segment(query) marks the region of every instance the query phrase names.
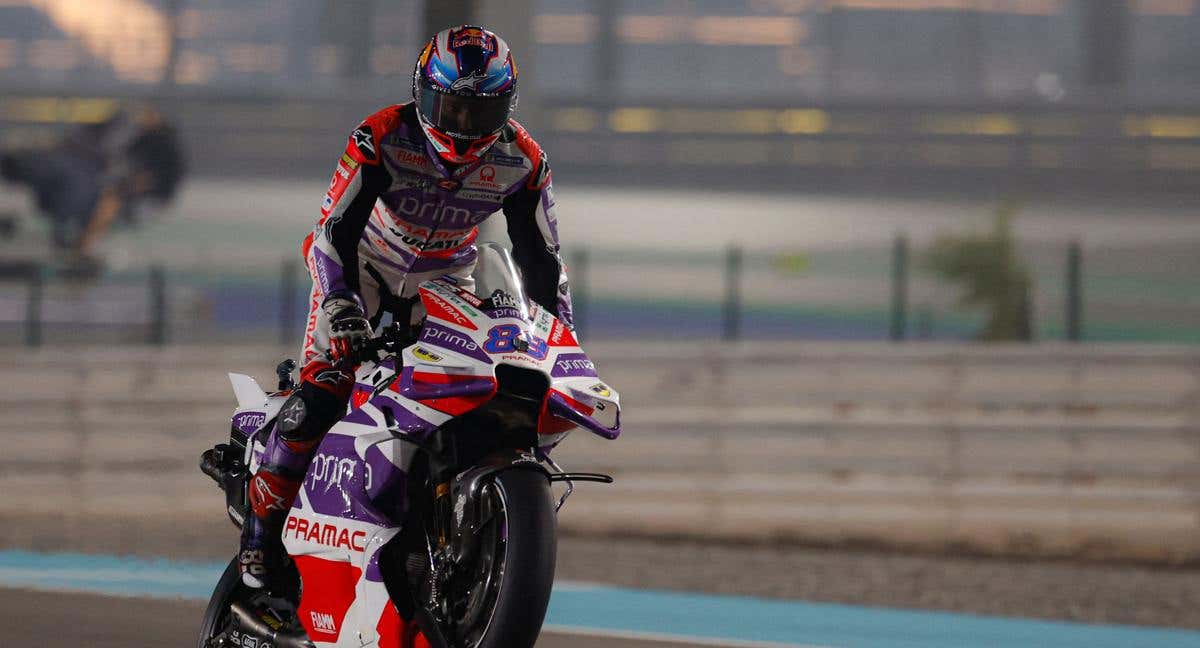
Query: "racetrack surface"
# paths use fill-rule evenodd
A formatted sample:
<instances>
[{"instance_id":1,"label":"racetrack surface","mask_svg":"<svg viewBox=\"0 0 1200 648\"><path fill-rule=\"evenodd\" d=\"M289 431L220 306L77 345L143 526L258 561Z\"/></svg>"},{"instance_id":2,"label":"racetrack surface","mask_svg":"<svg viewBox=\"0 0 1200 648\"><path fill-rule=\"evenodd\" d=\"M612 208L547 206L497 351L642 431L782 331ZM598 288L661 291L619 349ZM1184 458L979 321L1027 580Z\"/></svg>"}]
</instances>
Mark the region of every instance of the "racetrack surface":
<instances>
[{"instance_id":1,"label":"racetrack surface","mask_svg":"<svg viewBox=\"0 0 1200 648\"><path fill-rule=\"evenodd\" d=\"M5 646L36 646L40 648L87 648L178 647L195 645L197 628L205 607L204 601L136 598L116 598L93 594L48 592L14 589L0 589L0 610L4 611ZM688 644L550 632L543 632L538 648L685 648Z\"/></svg>"},{"instance_id":2,"label":"racetrack surface","mask_svg":"<svg viewBox=\"0 0 1200 648\"><path fill-rule=\"evenodd\" d=\"M557 572L559 578L631 588L757 597L1099 623L1200 628L1200 573L1195 566L1157 567L1128 564L1081 563L903 553L865 548L826 548L615 537L562 537L558 547ZM71 515L48 511L42 514L7 512L0 516L0 548L45 552L74 552L213 562L229 559L236 547L236 531L217 509L210 514L145 514L117 519L99 515Z\"/></svg>"},{"instance_id":3,"label":"racetrack surface","mask_svg":"<svg viewBox=\"0 0 1200 648\"><path fill-rule=\"evenodd\" d=\"M574 635L604 639L618 647L658 644L795 648L817 646L848 648L956 648L973 645L1017 648L1032 645L1051 645L1067 648L1122 648L1135 645L1178 648L1200 645L1200 632L1173 629L1069 623L742 597L719 596L624 588L557 580L547 613L547 635L571 635L571 645L576 645ZM77 594L85 591L125 600L127 604L80 599L81 608L43 607L12 619L31 632L39 632L47 614L61 624L64 618L107 641L107 636L128 627L141 628L136 615L143 613L142 598L205 601L226 563L152 560L96 555L0 551L0 586ZM163 642L165 632L172 642L178 641L175 625L156 628L158 634L132 645ZM76 622L77 611L87 617L96 608L111 610L115 604L117 610L99 621ZM97 637L84 637L78 640L93 646ZM15 592L16 598L28 598L28 593ZM108 628L115 617L118 630Z\"/></svg>"}]
</instances>

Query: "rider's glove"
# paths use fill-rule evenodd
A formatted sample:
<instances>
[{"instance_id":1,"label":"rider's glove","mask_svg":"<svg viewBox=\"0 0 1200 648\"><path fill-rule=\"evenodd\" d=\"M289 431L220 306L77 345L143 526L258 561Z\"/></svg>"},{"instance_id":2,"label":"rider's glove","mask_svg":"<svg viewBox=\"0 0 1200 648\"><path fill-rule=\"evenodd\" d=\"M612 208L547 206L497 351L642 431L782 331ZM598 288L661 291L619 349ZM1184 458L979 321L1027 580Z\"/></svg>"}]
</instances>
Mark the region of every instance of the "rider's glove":
<instances>
[{"instance_id":1,"label":"rider's glove","mask_svg":"<svg viewBox=\"0 0 1200 648\"><path fill-rule=\"evenodd\" d=\"M357 300L347 293L335 293L326 298L322 304L322 308L329 323L329 332L331 345L330 354L335 363L351 355L370 336L370 324Z\"/></svg>"}]
</instances>

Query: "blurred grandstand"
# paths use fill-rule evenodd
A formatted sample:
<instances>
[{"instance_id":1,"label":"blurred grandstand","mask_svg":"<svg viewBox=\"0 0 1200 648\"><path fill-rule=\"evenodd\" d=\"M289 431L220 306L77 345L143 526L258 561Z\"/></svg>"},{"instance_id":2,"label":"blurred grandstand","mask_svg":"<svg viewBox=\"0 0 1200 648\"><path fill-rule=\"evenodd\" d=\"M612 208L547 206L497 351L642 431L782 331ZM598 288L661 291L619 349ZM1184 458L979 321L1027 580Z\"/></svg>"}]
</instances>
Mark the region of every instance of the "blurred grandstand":
<instances>
[{"instance_id":1,"label":"blurred grandstand","mask_svg":"<svg viewBox=\"0 0 1200 648\"><path fill-rule=\"evenodd\" d=\"M1027 185L1107 187L1190 186L1200 163L1200 115L1193 110L1200 95L1200 11L1193 0L786 0L617 2L578 0L530 0L504 4L506 17L532 15L515 37L528 70L522 114L554 154L563 175L578 182L604 171L656 184L728 176L727 166L772 186L901 187L917 179L943 186L947 177L971 177L1007 188ZM159 96L183 125L201 173L323 174L347 126L380 103L405 100L413 54L424 35L422 2L390 2L119 0L83 4L51 0L0 2L0 123L7 138L30 136L64 122L100 119L113 96ZM718 161L705 153L717 142L727 151Z\"/></svg>"},{"instance_id":2,"label":"blurred grandstand","mask_svg":"<svg viewBox=\"0 0 1200 648\"><path fill-rule=\"evenodd\" d=\"M1193 206L1200 165L1200 4L1192 0L746 0L448 2L175 0L2 0L0 15L0 147L45 141L74 124L100 121L127 98L152 99L177 124L196 177L173 218L110 243L112 293L92 294L93 303L124 294L122 314L169 338L211 339L236 321L239 334L271 337L303 308L304 276L292 261L340 144L361 115L408 98L410 66L419 42L436 27L468 15L496 26L515 45L526 81L519 114L552 156L560 195L565 238L591 335L669 336L685 320L694 335L824 339L969 339L983 315L956 305L955 288L930 272L922 259L933 230L960 231L986 225L997 202L1014 197L1027 200L1015 223L1021 257L1032 268L1035 339L1070 337L1073 304L1081 310L1080 339L1196 342L1200 312ZM58 286L52 271L33 286L9 282L0 295L9 340L37 340L31 325L70 328L94 308L72 306L78 288ZM694 211L703 225L680 218L653 230L616 209ZM839 237L813 232L823 209L854 226ZM613 184L649 191L640 203L621 202ZM1083 246L1078 278L1067 270L1073 241ZM30 206L0 194L0 210L27 211ZM3 251L6 260L31 250L20 240ZM168 299L158 300L153 277L166 277ZM911 251L892 241L907 232ZM633 271L639 282L609 280Z\"/></svg>"}]
</instances>

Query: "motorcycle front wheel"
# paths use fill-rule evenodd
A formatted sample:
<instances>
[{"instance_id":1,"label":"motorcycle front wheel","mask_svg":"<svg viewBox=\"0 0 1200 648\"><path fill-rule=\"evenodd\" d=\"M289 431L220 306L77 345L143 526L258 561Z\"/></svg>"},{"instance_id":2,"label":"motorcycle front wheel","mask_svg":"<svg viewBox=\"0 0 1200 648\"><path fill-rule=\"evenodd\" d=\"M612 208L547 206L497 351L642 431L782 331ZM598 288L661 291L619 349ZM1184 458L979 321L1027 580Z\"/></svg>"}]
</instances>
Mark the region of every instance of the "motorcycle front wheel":
<instances>
[{"instance_id":1,"label":"motorcycle front wheel","mask_svg":"<svg viewBox=\"0 0 1200 648\"><path fill-rule=\"evenodd\" d=\"M539 635L548 605L554 578L556 553L556 518L548 480L542 472L528 470L508 470L498 474L484 492L492 512L491 519L476 537L479 543L472 569L463 573L453 597L455 644L469 648L532 648Z\"/></svg>"},{"instance_id":2,"label":"motorcycle front wheel","mask_svg":"<svg viewBox=\"0 0 1200 648\"><path fill-rule=\"evenodd\" d=\"M236 558L231 560L218 582L210 599L203 618L199 635L198 648L210 648L213 640L223 631L228 623L230 614L230 606L238 590L242 586Z\"/></svg>"}]
</instances>

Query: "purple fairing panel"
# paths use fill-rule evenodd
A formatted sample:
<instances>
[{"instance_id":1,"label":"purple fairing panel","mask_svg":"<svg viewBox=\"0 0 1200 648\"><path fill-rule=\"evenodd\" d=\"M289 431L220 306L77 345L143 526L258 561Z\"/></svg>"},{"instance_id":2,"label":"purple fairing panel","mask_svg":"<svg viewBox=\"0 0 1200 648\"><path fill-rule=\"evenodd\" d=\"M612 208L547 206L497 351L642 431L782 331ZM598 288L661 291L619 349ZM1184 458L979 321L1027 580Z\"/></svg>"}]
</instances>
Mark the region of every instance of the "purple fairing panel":
<instances>
[{"instance_id":1,"label":"purple fairing panel","mask_svg":"<svg viewBox=\"0 0 1200 648\"><path fill-rule=\"evenodd\" d=\"M413 400L422 400L444 398L455 398L483 396L491 394L495 389L496 383L495 379L489 376L461 376L461 379L446 383L435 383L414 379L415 370L412 366L403 368L398 384L398 391L401 395Z\"/></svg>"},{"instance_id":2,"label":"purple fairing panel","mask_svg":"<svg viewBox=\"0 0 1200 648\"><path fill-rule=\"evenodd\" d=\"M371 479L366 488L366 494L378 509L397 521L401 520L405 509L407 480L406 473L397 467L381 448L381 444L376 444L369 447L366 452L366 461Z\"/></svg>"},{"instance_id":3,"label":"purple fairing panel","mask_svg":"<svg viewBox=\"0 0 1200 648\"><path fill-rule=\"evenodd\" d=\"M420 439L424 439L436 429L437 425L418 416L403 406L400 402L385 395L377 395L367 403L380 411L389 410L395 422L395 429L407 435ZM376 422L364 413L360 414L375 423ZM342 420L349 420L348 417Z\"/></svg>"},{"instance_id":4,"label":"purple fairing panel","mask_svg":"<svg viewBox=\"0 0 1200 648\"><path fill-rule=\"evenodd\" d=\"M368 494L368 488L373 486L376 479L392 480L391 471L386 471L377 477L374 473L374 467L360 458L355 449L355 437L331 432L326 435L309 465L304 482L304 489L313 512L324 515L344 518L384 526L393 526L392 516L393 511L380 509Z\"/></svg>"},{"instance_id":5,"label":"purple fairing panel","mask_svg":"<svg viewBox=\"0 0 1200 648\"><path fill-rule=\"evenodd\" d=\"M492 360L471 337L464 333L427 321L422 330L419 341L444 349L464 355L488 365L493 364Z\"/></svg>"},{"instance_id":6,"label":"purple fairing panel","mask_svg":"<svg viewBox=\"0 0 1200 648\"><path fill-rule=\"evenodd\" d=\"M373 426L378 425L378 422L360 408L353 408L347 415L342 418L342 422Z\"/></svg>"},{"instance_id":7,"label":"purple fairing panel","mask_svg":"<svg viewBox=\"0 0 1200 648\"><path fill-rule=\"evenodd\" d=\"M244 411L234 415L231 422L233 427L248 436L262 428L266 422L266 413L262 411Z\"/></svg>"},{"instance_id":8,"label":"purple fairing panel","mask_svg":"<svg viewBox=\"0 0 1200 648\"><path fill-rule=\"evenodd\" d=\"M558 355L551 371L551 376L555 378L574 377L597 377L594 364L584 353L567 353Z\"/></svg>"},{"instance_id":9,"label":"purple fairing panel","mask_svg":"<svg viewBox=\"0 0 1200 648\"><path fill-rule=\"evenodd\" d=\"M381 583L384 582L384 576L379 565L379 558L383 548L378 549L371 553L364 571L364 578L368 581Z\"/></svg>"},{"instance_id":10,"label":"purple fairing panel","mask_svg":"<svg viewBox=\"0 0 1200 648\"><path fill-rule=\"evenodd\" d=\"M619 410L617 411L615 425L611 428L606 427L597 420L573 407L561 393L551 389L547 396L547 410L549 414L570 422L589 430L602 437L610 440L615 439L619 436L621 431Z\"/></svg>"}]
</instances>

